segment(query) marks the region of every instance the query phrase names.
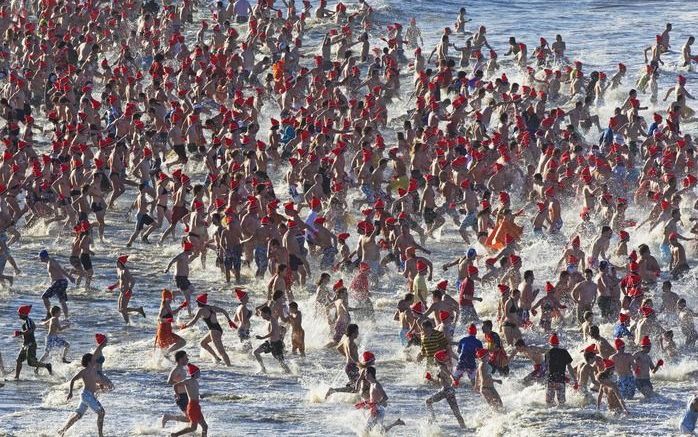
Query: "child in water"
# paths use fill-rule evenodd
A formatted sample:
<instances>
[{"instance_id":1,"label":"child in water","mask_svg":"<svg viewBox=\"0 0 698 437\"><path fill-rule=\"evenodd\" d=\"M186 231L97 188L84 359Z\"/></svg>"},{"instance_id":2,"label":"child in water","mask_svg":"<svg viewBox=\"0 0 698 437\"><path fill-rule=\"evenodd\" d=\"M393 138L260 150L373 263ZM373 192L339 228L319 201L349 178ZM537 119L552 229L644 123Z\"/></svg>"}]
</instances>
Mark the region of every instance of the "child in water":
<instances>
[{"instance_id":1,"label":"child in water","mask_svg":"<svg viewBox=\"0 0 698 437\"><path fill-rule=\"evenodd\" d=\"M39 361L42 362L49 356L51 350L62 348L62 362L68 364L71 362L66 358L70 345L59 333L70 326L70 321L66 321L63 325L60 320L61 309L57 306L53 306L50 311L51 317L47 320L39 323L48 327L45 350ZM35 373L38 373L38 368L35 368Z\"/></svg>"}]
</instances>

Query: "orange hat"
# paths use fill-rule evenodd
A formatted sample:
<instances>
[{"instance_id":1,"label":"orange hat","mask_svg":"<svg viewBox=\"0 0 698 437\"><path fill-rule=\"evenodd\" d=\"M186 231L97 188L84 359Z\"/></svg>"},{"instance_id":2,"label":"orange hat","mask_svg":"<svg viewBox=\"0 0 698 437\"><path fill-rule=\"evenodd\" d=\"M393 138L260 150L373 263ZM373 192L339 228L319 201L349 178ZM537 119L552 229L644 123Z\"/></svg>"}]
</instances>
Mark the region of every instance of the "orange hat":
<instances>
[{"instance_id":1,"label":"orange hat","mask_svg":"<svg viewBox=\"0 0 698 437\"><path fill-rule=\"evenodd\" d=\"M190 363L188 364L187 365L187 372L189 376L192 376L201 371L200 370L196 365Z\"/></svg>"},{"instance_id":2,"label":"orange hat","mask_svg":"<svg viewBox=\"0 0 698 437\"><path fill-rule=\"evenodd\" d=\"M483 348L478 348L477 350L476 348L475 354L476 358L481 359L488 355L488 350Z\"/></svg>"},{"instance_id":3,"label":"orange hat","mask_svg":"<svg viewBox=\"0 0 698 437\"><path fill-rule=\"evenodd\" d=\"M620 350L620 349L625 347L625 342L620 338L616 338L614 342L614 346L616 350Z\"/></svg>"},{"instance_id":4,"label":"orange hat","mask_svg":"<svg viewBox=\"0 0 698 437\"><path fill-rule=\"evenodd\" d=\"M444 321L450 317L450 313L447 311L443 311L443 310L438 312L438 319L443 322Z\"/></svg>"},{"instance_id":5,"label":"orange hat","mask_svg":"<svg viewBox=\"0 0 698 437\"><path fill-rule=\"evenodd\" d=\"M173 298L173 294L171 291L167 289L163 289L161 295L162 300L172 300Z\"/></svg>"},{"instance_id":6,"label":"orange hat","mask_svg":"<svg viewBox=\"0 0 698 437\"><path fill-rule=\"evenodd\" d=\"M549 338L549 344L553 346L557 346L560 344L558 335L555 333L553 333Z\"/></svg>"},{"instance_id":7,"label":"orange hat","mask_svg":"<svg viewBox=\"0 0 698 437\"><path fill-rule=\"evenodd\" d=\"M641 338L640 345L642 347L651 347L651 342L649 336L644 336Z\"/></svg>"},{"instance_id":8,"label":"orange hat","mask_svg":"<svg viewBox=\"0 0 698 437\"><path fill-rule=\"evenodd\" d=\"M476 335L477 333L477 329L475 325L476 324L471 323L468 327L468 334L471 335Z\"/></svg>"},{"instance_id":9,"label":"orange hat","mask_svg":"<svg viewBox=\"0 0 698 437\"><path fill-rule=\"evenodd\" d=\"M375 363L375 356L372 352L368 351L364 351L361 357L361 363L366 366Z\"/></svg>"},{"instance_id":10,"label":"orange hat","mask_svg":"<svg viewBox=\"0 0 698 437\"><path fill-rule=\"evenodd\" d=\"M435 358L437 362L443 363L447 361L449 357L449 353L445 348L434 353L434 358Z\"/></svg>"},{"instance_id":11,"label":"orange hat","mask_svg":"<svg viewBox=\"0 0 698 437\"><path fill-rule=\"evenodd\" d=\"M99 345L102 345L107 339L106 335L100 333L96 333L95 336L96 343Z\"/></svg>"},{"instance_id":12,"label":"orange hat","mask_svg":"<svg viewBox=\"0 0 698 437\"><path fill-rule=\"evenodd\" d=\"M237 299L241 301L243 299L248 295L248 293L239 288L236 288L234 291L236 295Z\"/></svg>"},{"instance_id":13,"label":"orange hat","mask_svg":"<svg viewBox=\"0 0 698 437\"><path fill-rule=\"evenodd\" d=\"M207 293L205 293L198 295L196 298L196 302L200 304L205 305L207 304L207 297L208 297Z\"/></svg>"}]
</instances>

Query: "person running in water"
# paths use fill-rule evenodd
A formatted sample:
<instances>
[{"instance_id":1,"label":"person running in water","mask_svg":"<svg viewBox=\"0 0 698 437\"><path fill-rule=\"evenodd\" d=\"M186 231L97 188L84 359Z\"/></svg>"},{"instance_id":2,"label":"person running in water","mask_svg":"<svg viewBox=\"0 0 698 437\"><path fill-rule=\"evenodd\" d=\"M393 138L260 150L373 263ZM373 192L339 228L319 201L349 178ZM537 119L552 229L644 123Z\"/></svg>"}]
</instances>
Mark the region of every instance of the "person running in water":
<instances>
[{"instance_id":1,"label":"person running in water","mask_svg":"<svg viewBox=\"0 0 698 437\"><path fill-rule=\"evenodd\" d=\"M97 429L99 437L103 437L103 431L105 411L101 404L97 399L95 395L98 389L98 382L99 378L97 368L97 363L93 354L85 353L81 360L82 369L76 373L70 381L69 392L67 396L67 400L72 400L74 385L80 379L83 384L83 390L81 394L81 401L76 411L68 420L64 427L59 431L59 435L63 436L77 421L81 419L88 409L92 409L97 415Z\"/></svg>"},{"instance_id":2,"label":"person running in water","mask_svg":"<svg viewBox=\"0 0 698 437\"><path fill-rule=\"evenodd\" d=\"M25 360L29 366L39 368L45 368L52 375L52 365L49 363L43 363L36 359L36 354L37 346L35 336L36 325L29 316L32 306L30 305L21 305L17 311L18 316L22 323L21 330L14 330L14 337L22 336L23 344L16 361L15 380L18 380L22 368L22 364Z\"/></svg>"}]
</instances>

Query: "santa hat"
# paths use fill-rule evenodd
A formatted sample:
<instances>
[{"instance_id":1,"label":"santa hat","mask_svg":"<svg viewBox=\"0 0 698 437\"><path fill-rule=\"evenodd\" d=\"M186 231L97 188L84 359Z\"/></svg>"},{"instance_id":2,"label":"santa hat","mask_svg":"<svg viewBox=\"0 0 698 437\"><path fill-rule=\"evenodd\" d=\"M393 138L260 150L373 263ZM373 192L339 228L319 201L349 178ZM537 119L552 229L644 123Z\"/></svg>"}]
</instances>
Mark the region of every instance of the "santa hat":
<instances>
[{"instance_id":1,"label":"santa hat","mask_svg":"<svg viewBox=\"0 0 698 437\"><path fill-rule=\"evenodd\" d=\"M239 288L236 288L234 291L238 300L242 300L248 295L247 292L246 292Z\"/></svg>"},{"instance_id":2,"label":"santa hat","mask_svg":"<svg viewBox=\"0 0 698 437\"><path fill-rule=\"evenodd\" d=\"M642 347L651 347L651 341L649 337L650 336L644 336L641 338L640 345Z\"/></svg>"},{"instance_id":3,"label":"santa hat","mask_svg":"<svg viewBox=\"0 0 698 437\"><path fill-rule=\"evenodd\" d=\"M419 314L423 314L424 312L424 306L422 302L420 301L417 302L411 305L411 307L410 307L413 312Z\"/></svg>"},{"instance_id":4,"label":"santa hat","mask_svg":"<svg viewBox=\"0 0 698 437\"><path fill-rule=\"evenodd\" d=\"M107 339L106 335L100 333L96 333L95 336L95 340L98 345L102 345Z\"/></svg>"},{"instance_id":5,"label":"santa hat","mask_svg":"<svg viewBox=\"0 0 698 437\"><path fill-rule=\"evenodd\" d=\"M206 293L205 293L198 295L195 299L197 303L204 305L208 304L207 303L208 294Z\"/></svg>"},{"instance_id":6,"label":"santa hat","mask_svg":"<svg viewBox=\"0 0 698 437\"><path fill-rule=\"evenodd\" d=\"M200 372L200 368L195 365L190 363L188 364L187 365L187 372L189 376L194 376L195 374Z\"/></svg>"},{"instance_id":7,"label":"santa hat","mask_svg":"<svg viewBox=\"0 0 698 437\"><path fill-rule=\"evenodd\" d=\"M22 305L18 307L17 311L18 315L23 316L28 316L31 311L32 307L32 305Z\"/></svg>"},{"instance_id":8,"label":"santa hat","mask_svg":"<svg viewBox=\"0 0 698 437\"><path fill-rule=\"evenodd\" d=\"M471 323L468 327L468 334L472 336L476 335L477 333L477 328L475 324Z\"/></svg>"},{"instance_id":9,"label":"santa hat","mask_svg":"<svg viewBox=\"0 0 698 437\"><path fill-rule=\"evenodd\" d=\"M558 346L560 343L558 335L555 333L554 333L550 336L548 341L551 346Z\"/></svg>"}]
</instances>

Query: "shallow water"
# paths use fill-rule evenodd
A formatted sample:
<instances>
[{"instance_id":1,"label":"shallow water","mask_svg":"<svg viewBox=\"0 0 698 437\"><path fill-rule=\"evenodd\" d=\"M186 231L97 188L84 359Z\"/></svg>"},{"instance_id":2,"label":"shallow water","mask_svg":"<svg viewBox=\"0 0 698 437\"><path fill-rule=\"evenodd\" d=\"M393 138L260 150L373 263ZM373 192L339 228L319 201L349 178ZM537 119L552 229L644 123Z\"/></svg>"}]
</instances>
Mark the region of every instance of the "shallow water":
<instances>
[{"instance_id":1,"label":"shallow water","mask_svg":"<svg viewBox=\"0 0 698 437\"><path fill-rule=\"evenodd\" d=\"M36 376L25 367L20 383L9 380L0 390L0 435L53 435L76 407L76 401L65 401L68 380L79 367L79 356L91 350L94 332L106 332L112 341L105 351L105 371L115 384L115 390L99 397L107 412L105 435L164 435L159 424L160 414L178 412L166 381L170 363L151 349L161 287L173 287L172 277L161 272L178 248L176 242L161 247L137 243L131 251L122 247L134 224L123 221L128 204L124 195L116 211L108 216L107 241L96 244L94 292L69 288L72 328L65 333L71 344L71 365L56 364L54 377ZM227 329L223 337L234 365L230 369L216 364L203 351L200 359L198 343L204 332L202 325L183 332L191 359L201 366L202 408L212 435L350 435L360 431L364 417L352 407L354 396L337 394L324 402L326 388L345 384L342 359L334 352L322 348L330 333L324 321L314 318L313 295L297 292L304 317L308 357L288 359L294 375L286 377L268 355L265 359L270 375L260 376L254 358L241 348L235 333ZM503 56L510 34L527 44L531 53L541 33L550 41L560 32L568 45L568 58L583 60L586 72L596 68L611 73L621 60L629 67L623 90L631 87L642 64L642 51L663 29L666 21L673 22L672 52L664 57L666 65L660 81L660 93L676 80L678 51L697 21L694 1L579 1L569 2L517 1L468 2L469 31L481 24L487 25L490 44ZM498 388L507 412L495 415L466 385L458 389L458 400L469 430L479 435L578 435L593 430L595 435L674 435L689 391L696 391L697 358L693 349L681 362L667 364L654 378L657 399L629 401L630 418L616 418L603 409L600 413L580 395L569 390L567 408L547 410L542 386L523 387L519 381L528 371L529 363L514 362L512 375ZM437 421L428 424L423 400L436 390L422 379L424 368L404 360L392 315L396 295L404 293L404 279L393 270L373 289L377 323L360 321L360 350L370 349L378 357L378 376L391 399L385 423L402 416L407 425L390 432L396 435L461 435L446 403L436 404ZM43 265L36 260L36 253L45 246L67 266L65 248L69 235L40 225L23 232L22 242L12 250L23 272L12 289L0 289L0 348L7 368L13 365L19 343L9 335L18 327L14 309L20 304L33 303L35 320L42 318L40 295L49 282ZM452 26L461 2L383 0L371 3L376 8L378 25L417 16L427 47L432 47L444 26ZM131 327L125 327L116 309L116 296L103 290L115 280L114 258L120 253L132 253L129 262L137 281L132 305L145 305L148 319L134 317ZM566 239L527 242L521 250L525 267L534 269L540 284L551 278ZM235 301L209 256L209 267L193 266L191 278L197 292L207 291L212 302L233 311ZM439 242L429 241L436 267L467 250L449 220ZM674 284L675 290L688 298L691 308L698 306L694 268L686 278ZM90 412L67 435L96 436L95 415ZM244 269L243 276L254 303L260 303L265 286ZM570 325L563 333L563 342L578 361L581 347ZM477 307L482 316L491 315L496 291L487 287L478 291L489 302ZM631 246L647 241L657 251L657 233L631 232ZM577 219L576 206L566 211L563 233L569 236ZM600 110L602 124L622 96L619 92ZM544 340L540 333L525 333L526 338L541 345ZM696 73L688 73L688 90L695 90ZM628 217L643 218L645 212L630 207ZM311 46L318 43L319 32L308 32ZM397 101L390 114L398 115L405 104ZM610 335L611 325L602 325L602 335ZM260 333L261 322L254 320L253 332ZM43 347L43 333L38 331L40 354ZM696 126L684 127L690 133L695 133ZM171 422L166 431L180 427ZM693 259L696 249L688 247Z\"/></svg>"}]
</instances>

